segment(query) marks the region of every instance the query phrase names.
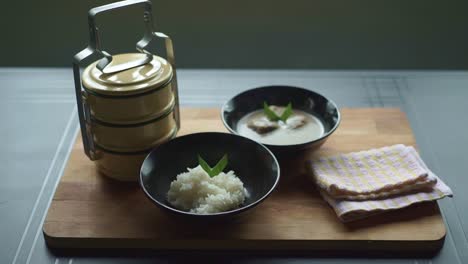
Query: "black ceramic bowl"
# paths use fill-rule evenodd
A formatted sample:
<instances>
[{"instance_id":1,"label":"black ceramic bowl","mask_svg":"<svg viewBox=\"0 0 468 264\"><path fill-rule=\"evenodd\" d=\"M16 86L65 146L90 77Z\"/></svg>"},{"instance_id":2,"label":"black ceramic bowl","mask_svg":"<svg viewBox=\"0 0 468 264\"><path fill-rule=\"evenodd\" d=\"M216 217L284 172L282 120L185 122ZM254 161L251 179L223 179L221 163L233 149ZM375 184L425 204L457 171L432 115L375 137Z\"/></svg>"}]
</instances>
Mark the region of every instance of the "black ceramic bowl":
<instances>
[{"instance_id":1,"label":"black ceramic bowl","mask_svg":"<svg viewBox=\"0 0 468 264\"><path fill-rule=\"evenodd\" d=\"M311 114L318 118L322 123L324 127L324 134L318 139L299 144L287 145L279 145L263 144L276 154L286 153L292 151L307 149L315 149L320 147L326 140L337 128L340 122L340 113L338 108L334 102L327 98L313 91L301 88L289 86L266 86L245 91L235 96L224 104L221 111L222 120L226 128L233 134L238 134L237 129L238 121L247 114L257 110L262 109L262 105L265 100L271 105L286 105L291 102L294 109L298 109Z\"/></svg>"},{"instance_id":2,"label":"black ceramic bowl","mask_svg":"<svg viewBox=\"0 0 468 264\"><path fill-rule=\"evenodd\" d=\"M274 155L262 145L252 140L236 135L225 133L211 132L207 133L196 133L178 137L157 147L147 156L142 165L140 173L140 185L148 198L161 208L170 212L195 219L222 219L249 210L264 200L275 188L279 180L280 170L278 163ZM187 171L188 167L192 168L198 166L198 155L202 156L212 167L224 154L228 154L229 163L224 171L234 170L236 176L241 179L250 195L239 208L229 211L212 214L202 215L179 210L171 206L167 200L167 195L171 182L176 179L177 174Z\"/></svg>"}]
</instances>

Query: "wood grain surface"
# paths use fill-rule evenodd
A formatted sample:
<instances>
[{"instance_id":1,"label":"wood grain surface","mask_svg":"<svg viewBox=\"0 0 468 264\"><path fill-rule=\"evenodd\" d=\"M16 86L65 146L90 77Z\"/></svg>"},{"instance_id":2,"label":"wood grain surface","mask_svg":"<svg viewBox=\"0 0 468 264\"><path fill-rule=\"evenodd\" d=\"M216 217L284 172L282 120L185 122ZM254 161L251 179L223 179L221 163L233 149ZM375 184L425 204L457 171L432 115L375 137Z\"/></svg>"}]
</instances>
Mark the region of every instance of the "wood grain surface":
<instances>
[{"instance_id":1,"label":"wood grain surface","mask_svg":"<svg viewBox=\"0 0 468 264\"><path fill-rule=\"evenodd\" d=\"M400 143L408 145L415 145L412 132L404 113L398 109L380 108L364 109L342 109L342 123L321 149L313 153L304 152L292 154L281 159L281 180L275 192L261 204L249 212L227 223L192 223L176 218L160 210L147 199L137 184L122 183L107 178L97 172L94 165L84 154L80 137L78 137L48 212L43 228L44 236L49 247L60 248L144 248L166 250L298 250L316 251L329 250L349 251L434 252L442 247L446 232L443 220L436 202L423 203L404 209L374 216L367 219L348 224L341 223L332 210L318 195L306 166L307 160L314 156L361 150ZM221 123L219 109L182 108L182 128L179 135L207 131L227 131Z\"/></svg>"}]
</instances>

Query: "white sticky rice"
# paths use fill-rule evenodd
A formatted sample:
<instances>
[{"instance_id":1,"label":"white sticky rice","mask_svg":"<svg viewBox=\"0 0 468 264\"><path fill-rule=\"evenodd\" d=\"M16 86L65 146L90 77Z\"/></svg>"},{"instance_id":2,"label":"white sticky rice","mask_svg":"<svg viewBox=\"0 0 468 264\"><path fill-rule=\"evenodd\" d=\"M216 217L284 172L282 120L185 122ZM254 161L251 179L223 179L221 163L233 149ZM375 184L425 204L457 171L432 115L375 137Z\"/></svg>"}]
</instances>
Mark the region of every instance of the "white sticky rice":
<instances>
[{"instance_id":1,"label":"white sticky rice","mask_svg":"<svg viewBox=\"0 0 468 264\"><path fill-rule=\"evenodd\" d=\"M168 195L168 199L169 203L178 209L199 214L209 214L231 210L236 208L243 203L248 194L247 190L243 187L243 183L232 170L227 173L221 172L218 176L211 177L199 166L193 168L188 168L188 172L184 172L178 175L176 180L171 183Z\"/></svg>"}]
</instances>

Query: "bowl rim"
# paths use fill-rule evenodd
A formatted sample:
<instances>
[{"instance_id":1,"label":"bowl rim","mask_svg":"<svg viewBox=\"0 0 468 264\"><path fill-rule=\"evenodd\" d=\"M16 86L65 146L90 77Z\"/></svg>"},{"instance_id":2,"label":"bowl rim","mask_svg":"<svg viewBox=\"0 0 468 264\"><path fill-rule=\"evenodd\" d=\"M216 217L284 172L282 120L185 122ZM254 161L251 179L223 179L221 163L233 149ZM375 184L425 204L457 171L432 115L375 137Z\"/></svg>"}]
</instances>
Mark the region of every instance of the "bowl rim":
<instances>
[{"instance_id":1,"label":"bowl rim","mask_svg":"<svg viewBox=\"0 0 468 264\"><path fill-rule=\"evenodd\" d=\"M176 137L152 149L145 158L140 169L139 178L138 178L140 187L148 198L154 203L164 209L177 214L194 217L225 216L237 214L247 210L254 207L260 203L268 197L276 188L279 182L281 173L280 172L280 166L278 161L276 157L271 150L266 147L260 143L246 137L241 136L236 134L221 132L197 132ZM167 205L162 203L153 197L147 190L144 185L143 180L143 172L142 174L143 164L148 160L150 155L154 152L158 150L161 146L165 145L174 140L181 138L191 137L196 136L201 134L219 134L231 136L245 140L251 141L253 143L258 145L265 150L273 158L273 163L277 168L276 178L275 181L269 190L261 197L255 201L247 205L242 207L236 208L232 210L208 214L200 214L184 211Z\"/></svg>"},{"instance_id":2,"label":"bowl rim","mask_svg":"<svg viewBox=\"0 0 468 264\"><path fill-rule=\"evenodd\" d=\"M279 145L268 144L259 142L257 142L269 148L289 148L287 147L301 148L306 146L320 141L325 139L331 135L339 126L341 122L341 113L337 105L334 101L323 95L319 93L312 90L306 89L301 87L285 85L269 85L265 86L261 86L246 90L242 92L237 94L226 101L221 108L220 114L223 124L227 130L233 134L244 137L246 136L241 135L233 128L227 123L224 117L224 113L227 106L229 102L230 102L235 98L241 96L246 93L259 89L263 89L273 87L277 87L281 88L301 90L306 92L315 94L324 98L334 106L337 111L338 118L336 124L326 133L325 133L320 137L316 139L302 143L295 144Z\"/></svg>"}]
</instances>

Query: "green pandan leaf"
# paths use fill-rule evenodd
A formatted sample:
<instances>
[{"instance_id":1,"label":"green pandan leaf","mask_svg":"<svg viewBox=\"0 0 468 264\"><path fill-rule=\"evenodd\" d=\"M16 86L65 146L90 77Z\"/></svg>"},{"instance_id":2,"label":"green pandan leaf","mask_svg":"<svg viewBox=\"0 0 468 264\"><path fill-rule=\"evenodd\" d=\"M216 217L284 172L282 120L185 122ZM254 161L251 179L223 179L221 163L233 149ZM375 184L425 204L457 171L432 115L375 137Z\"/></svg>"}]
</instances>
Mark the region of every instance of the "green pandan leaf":
<instances>
[{"instance_id":1,"label":"green pandan leaf","mask_svg":"<svg viewBox=\"0 0 468 264\"><path fill-rule=\"evenodd\" d=\"M228 163L228 157L226 153L217 164L212 169L211 175L209 176L213 177L219 174L224 170Z\"/></svg>"},{"instance_id":2,"label":"green pandan leaf","mask_svg":"<svg viewBox=\"0 0 468 264\"><path fill-rule=\"evenodd\" d=\"M270 109L268 104L265 101L263 104L264 115L265 114L269 120L273 121L277 121L281 120L284 122L293 114L292 105L292 104L293 103L289 102L286 108L283 112L281 116L278 116L275 112Z\"/></svg>"},{"instance_id":3,"label":"green pandan leaf","mask_svg":"<svg viewBox=\"0 0 468 264\"><path fill-rule=\"evenodd\" d=\"M199 155L198 156L198 160L200 165L207 173L210 177L212 177L216 176L222 172L224 170L228 163L228 157L226 153L218 162L212 169L207 162Z\"/></svg>"},{"instance_id":4,"label":"green pandan leaf","mask_svg":"<svg viewBox=\"0 0 468 264\"><path fill-rule=\"evenodd\" d=\"M198 156L198 160L199 164L208 174L211 178L211 170L212 170L211 168L205 160L199 155Z\"/></svg>"},{"instance_id":5,"label":"green pandan leaf","mask_svg":"<svg viewBox=\"0 0 468 264\"><path fill-rule=\"evenodd\" d=\"M264 113L267 117L267 118L271 120L272 121L276 121L280 120L280 118L275 112L270 109L268 104L265 102L264 101L263 106Z\"/></svg>"},{"instance_id":6,"label":"green pandan leaf","mask_svg":"<svg viewBox=\"0 0 468 264\"><path fill-rule=\"evenodd\" d=\"M283 122L287 122L286 121L293 113L292 107L292 103L290 102L287 106L283 113L282 114L280 118Z\"/></svg>"}]
</instances>

